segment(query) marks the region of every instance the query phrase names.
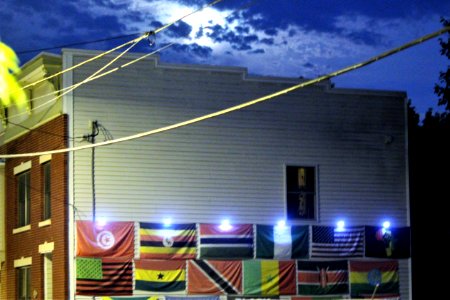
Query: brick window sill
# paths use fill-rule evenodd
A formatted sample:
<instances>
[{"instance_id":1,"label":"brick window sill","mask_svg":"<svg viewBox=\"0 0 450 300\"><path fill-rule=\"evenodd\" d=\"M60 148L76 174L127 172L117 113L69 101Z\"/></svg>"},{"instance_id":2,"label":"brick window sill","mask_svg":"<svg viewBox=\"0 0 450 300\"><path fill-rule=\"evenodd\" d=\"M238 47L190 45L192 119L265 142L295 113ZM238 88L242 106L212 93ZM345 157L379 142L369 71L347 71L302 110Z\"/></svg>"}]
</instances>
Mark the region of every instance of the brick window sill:
<instances>
[{"instance_id":1,"label":"brick window sill","mask_svg":"<svg viewBox=\"0 0 450 300\"><path fill-rule=\"evenodd\" d=\"M51 225L51 219L47 219L47 220L42 221L38 223L38 227L43 227Z\"/></svg>"},{"instance_id":2,"label":"brick window sill","mask_svg":"<svg viewBox=\"0 0 450 300\"><path fill-rule=\"evenodd\" d=\"M24 226L13 229L13 232L11 233L15 234L31 230L31 224Z\"/></svg>"}]
</instances>

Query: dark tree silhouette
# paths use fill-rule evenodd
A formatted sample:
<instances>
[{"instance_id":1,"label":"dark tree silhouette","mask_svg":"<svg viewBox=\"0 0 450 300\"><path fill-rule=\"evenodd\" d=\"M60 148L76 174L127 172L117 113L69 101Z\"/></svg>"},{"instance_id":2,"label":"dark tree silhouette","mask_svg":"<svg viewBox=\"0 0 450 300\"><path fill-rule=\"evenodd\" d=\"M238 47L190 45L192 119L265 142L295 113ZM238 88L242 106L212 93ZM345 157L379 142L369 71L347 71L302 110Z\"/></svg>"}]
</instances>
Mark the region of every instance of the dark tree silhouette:
<instances>
[{"instance_id":1,"label":"dark tree silhouette","mask_svg":"<svg viewBox=\"0 0 450 300\"><path fill-rule=\"evenodd\" d=\"M450 69L447 65L447 70L439 73L439 80L442 85L436 84L434 89L435 93L439 96L438 104L445 106L446 110L450 112ZM450 60L450 40L447 35L447 40L440 39L441 50L441 54L445 56ZM450 20L441 19L442 24L446 27L450 27Z\"/></svg>"},{"instance_id":2,"label":"dark tree silhouette","mask_svg":"<svg viewBox=\"0 0 450 300\"><path fill-rule=\"evenodd\" d=\"M450 226L448 222L450 215L448 207L450 200L450 105L449 91L450 77L449 66L447 70L439 74L439 83L435 85L435 93L438 97L438 106L444 106L445 111L440 113L428 110L420 126L419 117L409 101L408 111L409 123L409 162L410 204L412 243L412 277L413 299L445 299L447 279L439 276L439 272L449 269L448 250L443 244L450 239ZM441 53L450 59L449 41L447 32L447 41L440 39ZM443 26L449 26L449 21L442 19Z\"/></svg>"}]
</instances>

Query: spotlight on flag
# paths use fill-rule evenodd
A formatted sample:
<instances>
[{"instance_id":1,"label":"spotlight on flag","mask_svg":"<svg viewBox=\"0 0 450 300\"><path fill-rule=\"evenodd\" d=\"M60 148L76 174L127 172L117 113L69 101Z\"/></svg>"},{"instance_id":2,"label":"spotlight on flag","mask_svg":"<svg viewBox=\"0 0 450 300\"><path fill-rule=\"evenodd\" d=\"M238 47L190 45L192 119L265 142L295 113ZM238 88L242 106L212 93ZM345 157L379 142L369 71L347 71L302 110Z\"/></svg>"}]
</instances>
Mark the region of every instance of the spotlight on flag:
<instances>
[{"instance_id":1,"label":"spotlight on flag","mask_svg":"<svg viewBox=\"0 0 450 300\"><path fill-rule=\"evenodd\" d=\"M107 219L105 217L101 217L96 220L96 225L99 227L104 227L107 223Z\"/></svg>"},{"instance_id":2,"label":"spotlight on flag","mask_svg":"<svg viewBox=\"0 0 450 300\"><path fill-rule=\"evenodd\" d=\"M229 220L225 219L227 220L223 220L220 226L219 225L220 230L224 231L228 231L232 229L232 225L231 227Z\"/></svg>"},{"instance_id":3,"label":"spotlight on flag","mask_svg":"<svg viewBox=\"0 0 450 300\"><path fill-rule=\"evenodd\" d=\"M164 227L170 227L172 223L172 220L169 218L165 218L163 221Z\"/></svg>"},{"instance_id":4,"label":"spotlight on flag","mask_svg":"<svg viewBox=\"0 0 450 300\"><path fill-rule=\"evenodd\" d=\"M341 220L339 220L336 224L336 228L337 226L336 230L339 231L343 231L345 227L345 221Z\"/></svg>"},{"instance_id":5,"label":"spotlight on flag","mask_svg":"<svg viewBox=\"0 0 450 300\"><path fill-rule=\"evenodd\" d=\"M286 224L285 220L281 220L279 221L278 221L277 225L277 229L278 229L282 230L286 228Z\"/></svg>"},{"instance_id":6,"label":"spotlight on flag","mask_svg":"<svg viewBox=\"0 0 450 300\"><path fill-rule=\"evenodd\" d=\"M391 225L389 221L384 221L382 225L383 225L382 231L383 235L388 234L390 234L390 229L389 231L390 225Z\"/></svg>"}]
</instances>

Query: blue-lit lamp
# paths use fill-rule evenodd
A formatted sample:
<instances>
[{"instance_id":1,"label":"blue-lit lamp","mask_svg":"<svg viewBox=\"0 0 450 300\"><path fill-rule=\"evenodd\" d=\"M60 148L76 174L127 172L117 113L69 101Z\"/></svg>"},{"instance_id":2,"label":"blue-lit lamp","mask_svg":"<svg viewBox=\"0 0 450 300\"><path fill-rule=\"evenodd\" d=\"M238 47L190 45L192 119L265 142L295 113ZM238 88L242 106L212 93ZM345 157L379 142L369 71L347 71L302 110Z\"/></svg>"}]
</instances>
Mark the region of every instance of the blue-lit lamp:
<instances>
[{"instance_id":1,"label":"blue-lit lamp","mask_svg":"<svg viewBox=\"0 0 450 300\"><path fill-rule=\"evenodd\" d=\"M170 227L172 223L172 220L169 218L167 218L163 220L163 226L166 227Z\"/></svg>"},{"instance_id":2,"label":"blue-lit lamp","mask_svg":"<svg viewBox=\"0 0 450 300\"><path fill-rule=\"evenodd\" d=\"M277 227L277 228L281 230L286 228L286 224L285 220L280 220L279 222L278 220Z\"/></svg>"},{"instance_id":3,"label":"blue-lit lamp","mask_svg":"<svg viewBox=\"0 0 450 300\"><path fill-rule=\"evenodd\" d=\"M343 231L345 227L345 221L341 220L339 220L336 224L336 230L339 231Z\"/></svg>"},{"instance_id":4,"label":"blue-lit lamp","mask_svg":"<svg viewBox=\"0 0 450 300\"><path fill-rule=\"evenodd\" d=\"M384 220L383 225L382 231L383 235L389 233L390 235L390 231L389 229L391 225L389 221L385 221Z\"/></svg>"}]
</instances>

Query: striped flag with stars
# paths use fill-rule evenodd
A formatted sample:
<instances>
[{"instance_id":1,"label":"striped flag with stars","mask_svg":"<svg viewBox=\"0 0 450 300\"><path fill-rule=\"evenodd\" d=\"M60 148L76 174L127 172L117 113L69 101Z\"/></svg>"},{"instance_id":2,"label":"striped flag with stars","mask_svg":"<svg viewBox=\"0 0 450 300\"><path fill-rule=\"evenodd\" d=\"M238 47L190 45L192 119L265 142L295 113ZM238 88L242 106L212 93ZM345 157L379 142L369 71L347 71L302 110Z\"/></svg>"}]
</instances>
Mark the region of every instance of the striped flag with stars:
<instances>
[{"instance_id":1,"label":"striped flag with stars","mask_svg":"<svg viewBox=\"0 0 450 300\"><path fill-rule=\"evenodd\" d=\"M312 234L311 257L316 258L328 258L362 257L364 253L363 240L364 242L364 226L353 227L337 228L330 226L318 226L312 225Z\"/></svg>"}]
</instances>

